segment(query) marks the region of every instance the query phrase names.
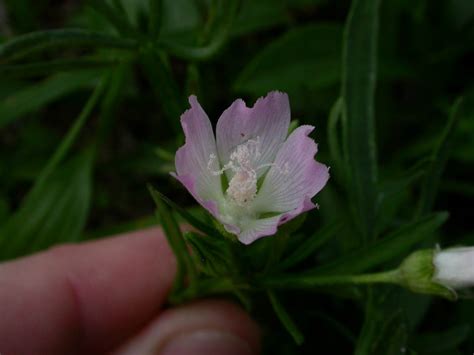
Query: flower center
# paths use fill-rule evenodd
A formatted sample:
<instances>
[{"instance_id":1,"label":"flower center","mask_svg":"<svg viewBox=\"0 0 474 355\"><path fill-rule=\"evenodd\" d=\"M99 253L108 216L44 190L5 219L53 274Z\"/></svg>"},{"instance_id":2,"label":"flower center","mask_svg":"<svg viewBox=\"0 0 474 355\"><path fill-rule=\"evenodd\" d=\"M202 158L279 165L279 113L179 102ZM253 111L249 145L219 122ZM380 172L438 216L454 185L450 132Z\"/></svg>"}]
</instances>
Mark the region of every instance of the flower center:
<instances>
[{"instance_id":1,"label":"flower center","mask_svg":"<svg viewBox=\"0 0 474 355\"><path fill-rule=\"evenodd\" d=\"M259 149L260 143L260 137L258 136L254 139L250 139L239 145L232 151L229 162L222 167L222 169L215 171L212 167L216 162L217 158L214 153L210 155L208 163L208 168L213 175L221 175L227 170L232 170L234 174L229 183L226 193L229 200L239 207L244 207L256 197L257 191L258 170L269 167L276 167L281 174L288 174L288 163L284 164L283 169L273 163L266 163L255 166L255 162L262 155Z\"/></svg>"},{"instance_id":2,"label":"flower center","mask_svg":"<svg viewBox=\"0 0 474 355\"><path fill-rule=\"evenodd\" d=\"M254 162L261 154L259 150L260 139L257 135L256 139L250 139L236 147L234 151L231 153L229 162L223 166L223 168L217 171L212 171L212 167L217 157L212 153L208 163L208 167L214 175L222 175L226 170L231 169L234 173L234 174L229 183L226 193L229 199L237 205L243 207L255 198L257 191L257 170L262 167L254 168Z\"/></svg>"}]
</instances>

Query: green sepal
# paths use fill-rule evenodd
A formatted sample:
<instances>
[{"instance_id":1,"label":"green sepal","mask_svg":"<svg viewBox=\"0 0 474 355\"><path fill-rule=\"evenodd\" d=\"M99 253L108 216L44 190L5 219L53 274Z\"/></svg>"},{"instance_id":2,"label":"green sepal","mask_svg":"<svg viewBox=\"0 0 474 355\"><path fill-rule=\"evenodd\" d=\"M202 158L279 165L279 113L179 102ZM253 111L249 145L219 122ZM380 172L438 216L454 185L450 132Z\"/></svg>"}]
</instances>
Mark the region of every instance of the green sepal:
<instances>
[{"instance_id":1,"label":"green sepal","mask_svg":"<svg viewBox=\"0 0 474 355\"><path fill-rule=\"evenodd\" d=\"M425 249L413 253L404 260L398 269L399 275L399 284L416 293L436 295L453 301L457 299L457 295L454 290L437 283L433 281L433 277L435 270L433 259L435 251L431 249Z\"/></svg>"}]
</instances>

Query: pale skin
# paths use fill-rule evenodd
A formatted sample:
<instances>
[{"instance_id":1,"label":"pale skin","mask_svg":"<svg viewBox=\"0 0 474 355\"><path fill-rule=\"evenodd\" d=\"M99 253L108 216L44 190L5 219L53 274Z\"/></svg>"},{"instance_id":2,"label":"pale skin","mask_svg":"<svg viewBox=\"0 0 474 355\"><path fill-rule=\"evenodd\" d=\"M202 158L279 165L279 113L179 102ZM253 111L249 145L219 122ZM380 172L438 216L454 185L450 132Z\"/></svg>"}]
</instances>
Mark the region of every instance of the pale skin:
<instances>
[{"instance_id":1,"label":"pale skin","mask_svg":"<svg viewBox=\"0 0 474 355\"><path fill-rule=\"evenodd\" d=\"M162 354L167 355L202 354L259 354L259 330L254 321L238 306L230 302L216 299L198 301L175 308L169 308L165 306L176 268L175 260L160 229L152 228L97 241L56 247L41 253L9 262L0 263L0 355L108 354Z\"/></svg>"}]
</instances>

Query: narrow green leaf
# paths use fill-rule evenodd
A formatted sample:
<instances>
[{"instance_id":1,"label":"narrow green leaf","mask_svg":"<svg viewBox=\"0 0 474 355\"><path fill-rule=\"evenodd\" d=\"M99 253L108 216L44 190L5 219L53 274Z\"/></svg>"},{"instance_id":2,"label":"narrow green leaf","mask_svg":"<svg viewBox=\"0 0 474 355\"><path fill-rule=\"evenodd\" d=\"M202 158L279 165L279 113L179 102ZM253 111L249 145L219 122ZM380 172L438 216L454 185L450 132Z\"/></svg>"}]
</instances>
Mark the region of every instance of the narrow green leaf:
<instances>
[{"instance_id":1,"label":"narrow green leaf","mask_svg":"<svg viewBox=\"0 0 474 355\"><path fill-rule=\"evenodd\" d=\"M167 205L162 199L160 194L151 186L149 184L148 188L157 208L157 216L158 216L168 241L175 255L178 264L174 287L174 292L178 292L183 288L186 277L189 277L190 284L193 284L197 277L197 273L192 259L188 252L186 243L179 227L171 211Z\"/></svg>"},{"instance_id":2,"label":"narrow green leaf","mask_svg":"<svg viewBox=\"0 0 474 355\"><path fill-rule=\"evenodd\" d=\"M340 128L339 124L342 117L343 109L343 103L342 98L338 98L331 109L328 120L327 135L328 135L329 151L334 164L334 168L336 171L340 181L344 181L345 175L346 174L345 169L344 157L343 157L340 140Z\"/></svg>"},{"instance_id":3,"label":"narrow green leaf","mask_svg":"<svg viewBox=\"0 0 474 355\"><path fill-rule=\"evenodd\" d=\"M294 266L310 257L320 247L332 238L343 229L343 225L340 223L333 223L324 227L320 230L310 236L301 244L288 256L279 262L276 266L276 270L284 270Z\"/></svg>"},{"instance_id":4,"label":"narrow green leaf","mask_svg":"<svg viewBox=\"0 0 474 355\"><path fill-rule=\"evenodd\" d=\"M453 105L446 125L443 131L439 141L434 150L431 159L431 165L428 169L424 180L416 214L416 218L417 218L430 211L434 204L440 181L443 170L449 155L452 140L454 132L460 117L460 110L463 100L462 98L458 98Z\"/></svg>"},{"instance_id":5,"label":"narrow green leaf","mask_svg":"<svg viewBox=\"0 0 474 355\"><path fill-rule=\"evenodd\" d=\"M224 46L228 38L241 1L237 0L231 0L224 6L224 10L219 20L219 26L213 32L213 37L209 39L208 43L201 46L190 46L182 44L174 40L167 39L165 38L158 42L158 45L166 51L177 57L192 61L201 61L208 60L218 53L220 49Z\"/></svg>"},{"instance_id":6,"label":"narrow green leaf","mask_svg":"<svg viewBox=\"0 0 474 355\"><path fill-rule=\"evenodd\" d=\"M119 63L119 61L114 59L83 58L82 58L78 59L63 59L25 64L0 65L0 74L17 77L23 77L34 76L40 74L51 74L63 71L75 71L87 69L97 69L110 67Z\"/></svg>"},{"instance_id":7,"label":"narrow green leaf","mask_svg":"<svg viewBox=\"0 0 474 355\"><path fill-rule=\"evenodd\" d=\"M339 24L331 23L321 23L303 26L292 29L266 46L243 68L234 85L235 90L258 95L268 91L277 89L286 91L292 96L300 95L303 91L306 95L308 90L316 90L337 84L340 80L342 29Z\"/></svg>"},{"instance_id":8,"label":"narrow green leaf","mask_svg":"<svg viewBox=\"0 0 474 355\"><path fill-rule=\"evenodd\" d=\"M81 234L86 222L90 205L92 178L91 174L93 158L93 153L89 150L69 161L57 167L44 183L37 183L28 194L21 206L0 228L0 260L10 259L40 250L61 242L77 241Z\"/></svg>"},{"instance_id":9,"label":"narrow green leaf","mask_svg":"<svg viewBox=\"0 0 474 355\"><path fill-rule=\"evenodd\" d=\"M208 236L189 231L184 233L184 238L190 245L194 251L193 255L198 263L200 264L205 274L211 276L220 277L228 275L236 274L238 271L235 266L234 256L230 247L229 246L229 241L223 238L213 238Z\"/></svg>"},{"instance_id":10,"label":"narrow green leaf","mask_svg":"<svg viewBox=\"0 0 474 355\"><path fill-rule=\"evenodd\" d=\"M0 46L0 63L4 63L11 60L20 58L51 48L89 46L101 48L113 48L131 50L136 49L137 43L133 40L114 37L91 31L80 29L61 29L57 30L51 30L34 32L17 37Z\"/></svg>"},{"instance_id":11,"label":"narrow green leaf","mask_svg":"<svg viewBox=\"0 0 474 355\"><path fill-rule=\"evenodd\" d=\"M108 83L100 109L99 122L97 132L97 137L95 143L95 150L97 152L106 139L107 135L114 129L113 123L116 116L115 113L119 110L127 72L130 72L130 67L125 63L123 63L114 68L110 75L110 79Z\"/></svg>"},{"instance_id":12,"label":"narrow green leaf","mask_svg":"<svg viewBox=\"0 0 474 355\"><path fill-rule=\"evenodd\" d=\"M36 180L35 185L40 185L47 180L49 176L60 162L65 158L78 136L87 120L90 116L105 88L107 84L108 78L103 78L92 94L76 120L69 130L59 146L53 155L48 161L46 165Z\"/></svg>"},{"instance_id":13,"label":"narrow green leaf","mask_svg":"<svg viewBox=\"0 0 474 355\"><path fill-rule=\"evenodd\" d=\"M82 230L86 219L89 206L91 183L91 173L93 158L93 150L90 149L69 163L60 168L60 165L67 155L102 93L105 86L105 78L97 87L74 123L51 158L36 179L33 187L27 195L20 208L0 230L0 249L2 258L13 257L44 248L58 241L66 241L77 237Z\"/></svg>"},{"instance_id":14,"label":"narrow green leaf","mask_svg":"<svg viewBox=\"0 0 474 355\"><path fill-rule=\"evenodd\" d=\"M154 195L159 198L180 215L187 222L198 230L206 234L214 237L221 238L222 236L211 226L203 222L194 216L185 209L181 207L170 199L160 192L154 189Z\"/></svg>"},{"instance_id":15,"label":"narrow green leaf","mask_svg":"<svg viewBox=\"0 0 474 355\"><path fill-rule=\"evenodd\" d=\"M274 310L279 319L283 325L289 333L293 338L296 344L301 345L304 341L304 337L283 306L280 302L276 295L273 291L267 291L267 295Z\"/></svg>"},{"instance_id":16,"label":"narrow green leaf","mask_svg":"<svg viewBox=\"0 0 474 355\"><path fill-rule=\"evenodd\" d=\"M164 11L163 0L149 0L149 31L152 39L157 39L160 33L162 22L163 13Z\"/></svg>"},{"instance_id":17,"label":"narrow green leaf","mask_svg":"<svg viewBox=\"0 0 474 355\"><path fill-rule=\"evenodd\" d=\"M428 165L426 160L422 160L402 174L397 176L393 176L390 180L382 183L378 190L378 199L377 204L378 208L376 222L376 231L379 233L385 230L393 224L397 214L401 209L406 207L406 195L410 192L410 188L426 174L426 169Z\"/></svg>"},{"instance_id":18,"label":"narrow green leaf","mask_svg":"<svg viewBox=\"0 0 474 355\"><path fill-rule=\"evenodd\" d=\"M94 9L97 13L104 17L117 31L121 35L128 36L136 34L136 32L129 22L126 16L118 10L109 4L105 1L100 1L92 0L87 3L90 7Z\"/></svg>"},{"instance_id":19,"label":"narrow green leaf","mask_svg":"<svg viewBox=\"0 0 474 355\"><path fill-rule=\"evenodd\" d=\"M355 350L355 355L371 355L375 354L394 355L398 355L406 352L408 334L407 327L403 310L400 306L398 296L400 290L391 288L383 289L378 288L377 290L373 289L368 290L369 293L365 313L365 319Z\"/></svg>"},{"instance_id":20,"label":"narrow green leaf","mask_svg":"<svg viewBox=\"0 0 474 355\"><path fill-rule=\"evenodd\" d=\"M453 351L459 347L471 334L471 327L467 324L461 324L441 332L426 333L418 334L411 343L414 349L426 354L432 354Z\"/></svg>"},{"instance_id":21,"label":"narrow green leaf","mask_svg":"<svg viewBox=\"0 0 474 355\"><path fill-rule=\"evenodd\" d=\"M349 169L347 182L349 182L348 188L353 202L353 213L357 224L365 241L373 239L376 208L377 165L376 160L374 101L376 81L377 49L377 41L379 17L379 0L353 0L345 29L343 52L343 67L342 96L344 104L344 140L346 163Z\"/></svg>"},{"instance_id":22,"label":"narrow green leaf","mask_svg":"<svg viewBox=\"0 0 474 355\"><path fill-rule=\"evenodd\" d=\"M33 111L77 89L90 85L96 81L98 76L98 71L80 71L78 72L57 74L43 81L11 94L0 102L0 128L1 128L25 114Z\"/></svg>"},{"instance_id":23,"label":"narrow green leaf","mask_svg":"<svg viewBox=\"0 0 474 355\"><path fill-rule=\"evenodd\" d=\"M181 95L180 89L174 77L166 57L163 53L158 52L155 48L147 47L148 48L143 48L140 54L140 61L147 75L150 84L153 90L159 99L163 112L167 116L170 127L174 132L176 134L180 133L179 117L180 117L184 110L184 101Z\"/></svg>"},{"instance_id":24,"label":"narrow green leaf","mask_svg":"<svg viewBox=\"0 0 474 355\"><path fill-rule=\"evenodd\" d=\"M405 256L413 247L424 239L431 236L448 218L448 213L441 212L429 215L415 222L408 223L384 238L358 250L346 255L331 263L317 268L307 274L321 275L324 274L352 274L362 272L370 269L392 260Z\"/></svg>"}]
</instances>

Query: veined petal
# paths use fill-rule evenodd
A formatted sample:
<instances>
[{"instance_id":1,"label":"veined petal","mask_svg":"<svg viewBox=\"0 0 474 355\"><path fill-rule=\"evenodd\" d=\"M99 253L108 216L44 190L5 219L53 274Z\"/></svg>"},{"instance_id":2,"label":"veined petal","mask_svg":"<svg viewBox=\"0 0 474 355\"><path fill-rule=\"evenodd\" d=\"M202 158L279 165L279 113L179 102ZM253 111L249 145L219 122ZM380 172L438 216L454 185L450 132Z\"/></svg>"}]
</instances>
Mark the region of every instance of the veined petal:
<instances>
[{"instance_id":1,"label":"veined petal","mask_svg":"<svg viewBox=\"0 0 474 355\"><path fill-rule=\"evenodd\" d=\"M181 122L185 135L186 143L176 152L175 161L176 172L175 176L202 205L208 209L212 208L215 215L217 210L216 206L207 202L212 201L217 201L223 199L223 194L220 177L212 173L208 165L212 155L217 156L216 145L212 127L208 117L198 102L195 96L190 96L189 101L192 107L181 115Z\"/></svg>"},{"instance_id":2,"label":"veined petal","mask_svg":"<svg viewBox=\"0 0 474 355\"><path fill-rule=\"evenodd\" d=\"M268 172L260 189L253 203L252 210L257 213L274 212L287 212L291 214L294 211L301 209L298 213L308 209L308 201L324 187L329 177L328 167L314 160L317 149L316 143L308 136L314 127L306 125L297 128L288 138L277 155L273 165ZM312 208L316 206L311 203Z\"/></svg>"},{"instance_id":3,"label":"veined petal","mask_svg":"<svg viewBox=\"0 0 474 355\"><path fill-rule=\"evenodd\" d=\"M305 197L296 208L289 212L266 218L252 220L244 224L241 228L231 225L225 225L225 228L230 232L236 234L240 242L247 245L263 237L276 234L278 226L289 221L300 214L313 208L316 207L311 201L310 197Z\"/></svg>"},{"instance_id":4,"label":"veined petal","mask_svg":"<svg viewBox=\"0 0 474 355\"><path fill-rule=\"evenodd\" d=\"M230 156L236 147L249 141L254 140L258 141L258 147L260 155L254 157L252 164L255 168L267 164L272 163L276 155L287 135L291 117L290 112L289 100L287 94L279 92L271 92L265 97L258 99L253 108L248 108L243 100L239 99L235 101L228 109L224 111L218 121L216 129L217 143L217 147L221 164L224 165L229 162ZM233 177L233 173L230 169L225 172L229 180ZM259 178L267 169L256 170Z\"/></svg>"},{"instance_id":5,"label":"veined petal","mask_svg":"<svg viewBox=\"0 0 474 355\"><path fill-rule=\"evenodd\" d=\"M267 236L273 235L277 232L277 228L279 223L280 216L271 217L262 219L254 220L244 226L237 235L240 242L247 245L262 237Z\"/></svg>"}]
</instances>

